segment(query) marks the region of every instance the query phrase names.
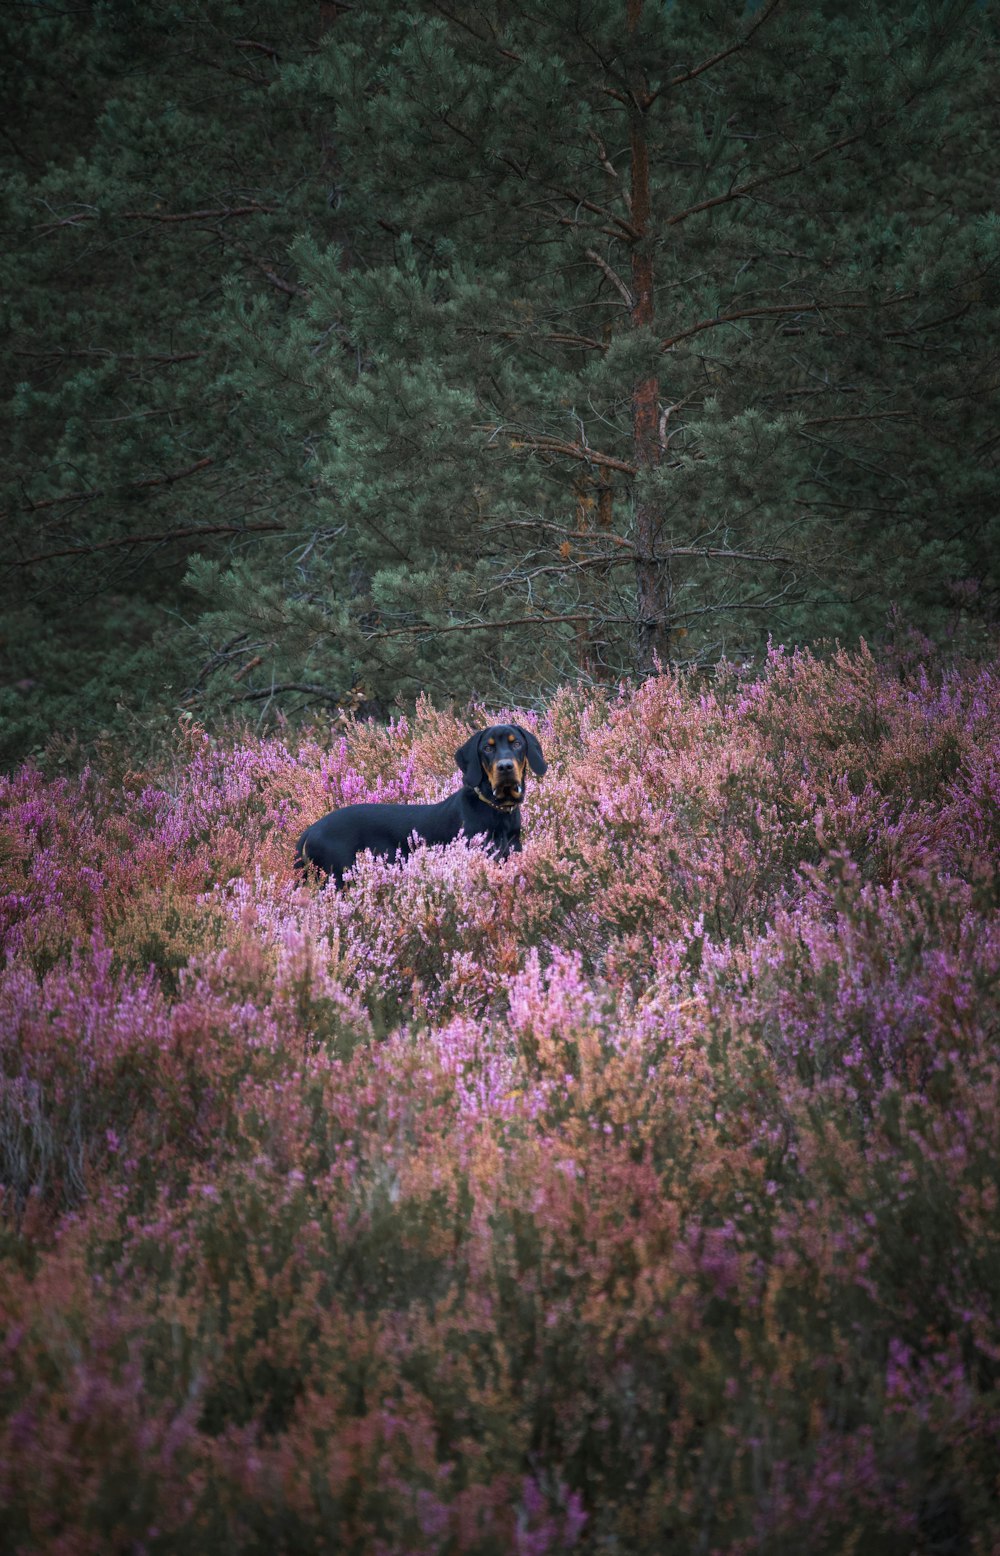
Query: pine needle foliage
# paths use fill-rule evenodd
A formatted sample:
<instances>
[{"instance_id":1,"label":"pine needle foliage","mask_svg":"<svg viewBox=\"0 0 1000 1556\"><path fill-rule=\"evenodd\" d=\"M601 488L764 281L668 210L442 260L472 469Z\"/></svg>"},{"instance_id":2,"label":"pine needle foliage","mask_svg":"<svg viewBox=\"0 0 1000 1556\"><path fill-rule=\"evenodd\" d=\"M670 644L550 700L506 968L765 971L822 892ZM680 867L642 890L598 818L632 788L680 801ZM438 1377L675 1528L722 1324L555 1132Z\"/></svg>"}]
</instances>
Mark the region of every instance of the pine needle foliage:
<instances>
[{"instance_id":1,"label":"pine needle foliage","mask_svg":"<svg viewBox=\"0 0 1000 1556\"><path fill-rule=\"evenodd\" d=\"M204 715L388 708L426 690L436 698L537 698L571 674L593 683L676 664L755 658L771 633L788 641L881 634L892 611L936 637L960 624L970 645L996 621L997 297L995 13L971 0L664 5L632 0L321 6L306 19L286 7L210 1L196 7L105 5L66 15L29 11L9 20L8 249L2 263L9 343L4 421L15 451L7 498L6 750L29 748L55 725L135 730L179 704Z\"/></svg>"}]
</instances>

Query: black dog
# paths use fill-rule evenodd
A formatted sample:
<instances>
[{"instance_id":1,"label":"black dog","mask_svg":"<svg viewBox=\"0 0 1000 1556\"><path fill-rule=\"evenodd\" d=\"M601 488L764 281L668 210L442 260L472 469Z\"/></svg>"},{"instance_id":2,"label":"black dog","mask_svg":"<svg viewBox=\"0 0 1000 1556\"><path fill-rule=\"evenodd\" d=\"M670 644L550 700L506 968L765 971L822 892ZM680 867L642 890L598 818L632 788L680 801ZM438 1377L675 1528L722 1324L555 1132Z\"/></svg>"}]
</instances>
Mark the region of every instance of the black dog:
<instances>
[{"instance_id":1,"label":"black dog","mask_svg":"<svg viewBox=\"0 0 1000 1556\"><path fill-rule=\"evenodd\" d=\"M537 737L517 725L499 725L472 736L455 754L465 782L463 788L437 804L368 803L348 806L333 811L307 828L296 844L295 866L302 870L310 862L342 886L344 873L364 849L384 858L408 857L413 833L428 843L448 843L461 836L486 835L493 851L500 858L520 849L520 804L524 794L527 769L540 776L547 768Z\"/></svg>"}]
</instances>

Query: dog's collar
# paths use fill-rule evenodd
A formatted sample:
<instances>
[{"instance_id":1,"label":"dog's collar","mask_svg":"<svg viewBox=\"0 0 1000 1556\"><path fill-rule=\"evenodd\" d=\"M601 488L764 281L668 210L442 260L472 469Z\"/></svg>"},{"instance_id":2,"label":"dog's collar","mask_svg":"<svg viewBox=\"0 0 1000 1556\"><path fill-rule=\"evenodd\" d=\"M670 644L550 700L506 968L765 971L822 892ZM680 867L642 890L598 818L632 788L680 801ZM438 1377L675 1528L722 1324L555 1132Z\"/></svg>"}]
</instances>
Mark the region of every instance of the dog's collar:
<instances>
[{"instance_id":1,"label":"dog's collar","mask_svg":"<svg viewBox=\"0 0 1000 1556\"><path fill-rule=\"evenodd\" d=\"M466 785L465 787L484 803L501 813L508 814L519 806L521 800L516 800L505 803L499 803L483 794L479 786Z\"/></svg>"}]
</instances>

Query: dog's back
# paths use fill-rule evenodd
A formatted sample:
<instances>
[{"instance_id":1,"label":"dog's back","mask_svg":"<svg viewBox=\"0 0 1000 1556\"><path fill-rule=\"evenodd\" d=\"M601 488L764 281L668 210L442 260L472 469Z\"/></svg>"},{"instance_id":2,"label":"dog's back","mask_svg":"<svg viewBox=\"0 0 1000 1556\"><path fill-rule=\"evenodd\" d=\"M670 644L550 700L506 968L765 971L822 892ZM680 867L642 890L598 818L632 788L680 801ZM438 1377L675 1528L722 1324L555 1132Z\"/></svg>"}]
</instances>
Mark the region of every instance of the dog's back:
<instances>
[{"instance_id":1,"label":"dog's back","mask_svg":"<svg viewBox=\"0 0 1000 1556\"><path fill-rule=\"evenodd\" d=\"M343 884L343 873L355 863L359 853L369 849L375 855L391 858L408 856L411 839L414 834L428 842L450 842L462 829L462 817L451 815L457 795L437 804L372 803L351 805L332 811L314 823L302 833L296 846L295 864L299 870L312 863L328 876L332 875L339 886Z\"/></svg>"},{"instance_id":2,"label":"dog's back","mask_svg":"<svg viewBox=\"0 0 1000 1556\"><path fill-rule=\"evenodd\" d=\"M342 887L344 874L364 850L386 858L407 857L413 835L430 844L446 844L461 836L485 835L494 853L501 857L520 847L520 807L528 767L539 776L547 766L535 736L517 725L494 726L471 737L454 756L464 776L463 788L436 804L373 803L349 805L330 812L307 828L297 840L294 866L301 871L311 864Z\"/></svg>"}]
</instances>

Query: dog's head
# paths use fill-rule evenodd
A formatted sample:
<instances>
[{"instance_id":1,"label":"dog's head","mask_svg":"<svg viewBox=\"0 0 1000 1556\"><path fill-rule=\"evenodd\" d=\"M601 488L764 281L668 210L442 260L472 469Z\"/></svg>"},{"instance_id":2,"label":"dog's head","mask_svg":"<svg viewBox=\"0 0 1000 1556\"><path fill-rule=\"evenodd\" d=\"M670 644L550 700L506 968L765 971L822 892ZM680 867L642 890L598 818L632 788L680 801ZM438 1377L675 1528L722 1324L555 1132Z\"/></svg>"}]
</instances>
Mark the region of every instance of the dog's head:
<instances>
[{"instance_id":1,"label":"dog's head","mask_svg":"<svg viewBox=\"0 0 1000 1556\"><path fill-rule=\"evenodd\" d=\"M456 760L467 786L475 789L486 781L497 804L513 807L523 799L527 769L541 777L547 766L537 737L517 724L494 725L474 735L456 752Z\"/></svg>"}]
</instances>

